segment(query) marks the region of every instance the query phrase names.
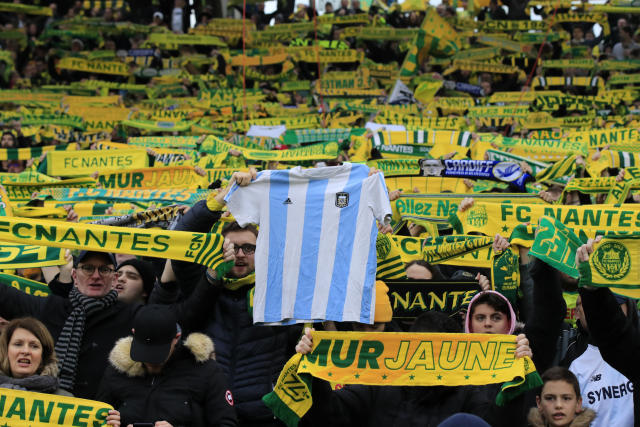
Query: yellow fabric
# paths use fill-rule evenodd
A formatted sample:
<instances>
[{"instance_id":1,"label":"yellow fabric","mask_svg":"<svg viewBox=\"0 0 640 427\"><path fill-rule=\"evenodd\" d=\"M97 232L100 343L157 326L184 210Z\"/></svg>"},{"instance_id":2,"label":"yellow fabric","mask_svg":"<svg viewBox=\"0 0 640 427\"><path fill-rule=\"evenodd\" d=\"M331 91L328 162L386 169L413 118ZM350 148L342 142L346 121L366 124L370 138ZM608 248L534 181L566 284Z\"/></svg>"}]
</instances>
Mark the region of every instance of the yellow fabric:
<instances>
[{"instance_id":1,"label":"yellow fabric","mask_svg":"<svg viewBox=\"0 0 640 427\"><path fill-rule=\"evenodd\" d=\"M393 333L320 332L316 330L313 335L313 350L302 357L298 373L309 373L324 380L347 384L422 386L441 385L445 386L480 385L506 382L536 370L529 358L514 358L516 344L514 335L480 334Z\"/></svg>"},{"instance_id":2,"label":"yellow fabric","mask_svg":"<svg viewBox=\"0 0 640 427\"><path fill-rule=\"evenodd\" d=\"M81 58L71 57L64 57L59 60L57 67L63 69L92 73L96 73L112 75L127 76L131 74L128 65L122 62L110 61L101 61L89 60Z\"/></svg>"},{"instance_id":3,"label":"yellow fabric","mask_svg":"<svg viewBox=\"0 0 640 427\"><path fill-rule=\"evenodd\" d=\"M393 313L390 301L388 294L389 289L383 281L379 280L375 282L375 301L374 322L390 322L392 319Z\"/></svg>"},{"instance_id":4,"label":"yellow fabric","mask_svg":"<svg viewBox=\"0 0 640 427\"><path fill-rule=\"evenodd\" d=\"M157 257L187 261L209 266L214 269L220 266L223 260L222 247L224 238L218 234L213 234L152 229L142 229L63 222L50 220L7 217L0 219L0 240L23 244L44 245L72 249L79 249L147 256L152 255Z\"/></svg>"},{"instance_id":5,"label":"yellow fabric","mask_svg":"<svg viewBox=\"0 0 640 427\"><path fill-rule=\"evenodd\" d=\"M589 237L595 237L596 233L604 234L611 231L635 233L640 225L640 204L625 204L620 207L609 205L568 206L562 205L523 205L514 205L510 203L485 203L476 201L473 206L463 213L457 212L456 216L460 222L464 233L479 232L492 236L498 233L507 237L519 223L534 223L536 219L546 215L557 219L568 227L584 233Z\"/></svg>"},{"instance_id":6,"label":"yellow fabric","mask_svg":"<svg viewBox=\"0 0 640 427\"><path fill-rule=\"evenodd\" d=\"M47 153L47 174L54 176L87 176L96 171L107 171L117 169L125 169L146 168L148 165L148 156L145 149L113 149L111 150L55 151L51 151Z\"/></svg>"},{"instance_id":7,"label":"yellow fabric","mask_svg":"<svg viewBox=\"0 0 640 427\"><path fill-rule=\"evenodd\" d=\"M109 411L114 408L106 403L72 397L57 395L31 392L1 388L0 393L0 399L4 404L5 411L0 414L0 424L17 426L27 424L32 427L59 426L70 426L80 421L85 425L103 425Z\"/></svg>"},{"instance_id":8,"label":"yellow fabric","mask_svg":"<svg viewBox=\"0 0 640 427\"><path fill-rule=\"evenodd\" d=\"M451 265L462 265L471 267L490 268L492 264L491 258L492 254L492 249L490 245L486 247L441 262L442 264ZM392 237L401 251L405 263L415 259L422 259L422 247L423 239L418 237L400 236L394 235Z\"/></svg>"},{"instance_id":9,"label":"yellow fabric","mask_svg":"<svg viewBox=\"0 0 640 427\"><path fill-rule=\"evenodd\" d=\"M190 166L170 166L168 167L158 167L138 169L127 169L119 171L109 171L101 172L98 177L98 181L104 188L125 189L185 188L193 189L205 186L206 177L201 176L196 173L194 168Z\"/></svg>"}]
</instances>

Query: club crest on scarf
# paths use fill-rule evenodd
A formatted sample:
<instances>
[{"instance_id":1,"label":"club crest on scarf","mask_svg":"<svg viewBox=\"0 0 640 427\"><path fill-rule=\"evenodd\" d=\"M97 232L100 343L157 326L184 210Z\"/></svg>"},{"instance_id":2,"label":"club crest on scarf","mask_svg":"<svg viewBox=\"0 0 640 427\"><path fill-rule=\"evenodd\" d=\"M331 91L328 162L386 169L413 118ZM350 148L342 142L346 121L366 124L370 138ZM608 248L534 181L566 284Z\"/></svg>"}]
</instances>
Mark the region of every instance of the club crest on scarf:
<instances>
[{"instance_id":1,"label":"club crest on scarf","mask_svg":"<svg viewBox=\"0 0 640 427\"><path fill-rule=\"evenodd\" d=\"M600 275L609 280L619 280L625 277L629 272L631 268L630 255L628 250L623 244L615 242L606 242L596 249L593 258L593 264Z\"/></svg>"},{"instance_id":2,"label":"club crest on scarf","mask_svg":"<svg viewBox=\"0 0 640 427\"><path fill-rule=\"evenodd\" d=\"M481 227L487 224L488 220L488 215L486 209L482 206L477 206L472 208L468 215L467 220L468 224L477 227Z\"/></svg>"}]
</instances>

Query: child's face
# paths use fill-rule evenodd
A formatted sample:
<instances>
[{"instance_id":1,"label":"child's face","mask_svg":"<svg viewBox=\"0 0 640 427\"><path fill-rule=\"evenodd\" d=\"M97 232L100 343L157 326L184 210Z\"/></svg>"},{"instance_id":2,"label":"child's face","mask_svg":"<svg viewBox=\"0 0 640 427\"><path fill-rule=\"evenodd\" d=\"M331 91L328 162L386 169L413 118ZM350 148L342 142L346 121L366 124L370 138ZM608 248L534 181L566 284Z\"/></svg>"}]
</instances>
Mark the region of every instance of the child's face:
<instances>
[{"instance_id":1,"label":"child's face","mask_svg":"<svg viewBox=\"0 0 640 427\"><path fill-rule=\"evenodd\" d=\"M551 427L559 427L568 426L582 409L582 402L581 398L577 398L574 389L568 382L561 380L547 381L544 385L540 396L536 398L538 408Z\"/></svg>"},{"instance_id":2,"label":"child's face","mask_svg":"<svg viewBox=\"0 0 640 427\"><path fill-rule=\"evenodd\" d=\"M473 305L473 314L471 320L471 332L476 333L499 334L507 334L509 331L509 320L508 316L501 312L497 311L492 307L485 303Z\"/></svg>"}]
</instances>

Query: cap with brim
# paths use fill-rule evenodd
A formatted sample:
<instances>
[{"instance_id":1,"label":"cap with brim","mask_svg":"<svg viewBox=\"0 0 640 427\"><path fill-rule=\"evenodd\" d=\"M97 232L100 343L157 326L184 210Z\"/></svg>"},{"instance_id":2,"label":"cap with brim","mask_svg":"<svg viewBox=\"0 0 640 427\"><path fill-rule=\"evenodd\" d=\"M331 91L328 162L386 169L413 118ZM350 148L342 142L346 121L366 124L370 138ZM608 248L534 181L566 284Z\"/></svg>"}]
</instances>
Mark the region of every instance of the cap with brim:
<instances>
[{"instance_id":1,"label":"cap with brim","mask_svg":"<svg viewBox=\"0 0 640 427\"><path fill-rule=\"evenodd\" d=\"M113 254L108 252L88 251L84 250L79 252L75 259L74 264L77 268L77 265L89 256L93 255L102 257L108 259L113 266L118 265Z\"/></svg>"},{"instance_id":2,"label":"cap with brim","mask_svg":"<svg viewBox=\"0 0 640 427\"><path fill-rule=\"evenodd\" d=\"M147 342L143 339L138 339L134 336L132 343L130 354L131 359L138 362L154 364L163 364L167 359L171 346L172 339L167 342L159 343L153 343Z\"/></svg>"},{"instance_id":3,"label":"cap with brim","mask_svg":"<svg viewBox=\"0 0 640 427\"><path fill-rule=\"evenodd\" d=\"M153 364L161 364L165 362L169 355L172 342L178 332L177 320L173 311L167 306L151 304L141 308L134 319L133 326L134 331L130 354L131 359L135 361Z\"/></svg>"}]
</instances>

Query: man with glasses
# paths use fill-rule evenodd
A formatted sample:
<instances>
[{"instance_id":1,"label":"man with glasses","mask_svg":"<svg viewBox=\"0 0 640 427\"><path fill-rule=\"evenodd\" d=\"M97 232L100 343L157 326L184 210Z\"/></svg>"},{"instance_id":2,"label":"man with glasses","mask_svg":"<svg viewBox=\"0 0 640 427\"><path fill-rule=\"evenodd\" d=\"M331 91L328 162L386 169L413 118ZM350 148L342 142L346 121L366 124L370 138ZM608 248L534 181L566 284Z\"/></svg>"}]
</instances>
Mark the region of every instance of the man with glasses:
<instances>
[{"instance_id":1,"label":"man with glasses","mask_svg":"<svg viewBox=\"0 0 640 427\"><path fill-rule=\"evenodd\" d=\"M210 312L208 321L203 324L201 330L214 340L216 352L216 360L227 376L240 426L282 426L281 422L275 419L270 409L265 406L261 398L272 390L285 363L295 351L295 346L302 332L302 325L280 326L257 326L253 324L252 305L255 282L255 254L258 231L252 224L242 228L235 221L226 225L221 232L233 245L235 253L235 264L220 282L214 271L195 264L172 260L172 266L179 289L172 288L171 282L163 278L159 283L162 288L153 294L177 297L191 295L194 284L203 279L219 290L217 296L209 300ZM248 185L255 176L255 170L248 172L235 172L228 186L212 198L198 202L184 215L176 226L176 230L199 232L208 232L220 218L225 205L224 197L234 181L241 186ZM164 303L173 301L165 298Z\"/></svg>"},{"instance_id":2,"label":"man with glasses","mask_svg":"<svg viewBox=\"0 0 640 427\"><path fill-rule=\"evenodd\" d=\"M0 286L0 316L9 319L25 316L34 316L45 324L56 341L55 349L59 360L60 376L60 387L79 397L93 399L107 364L107 357L114 344L118 339L129 335L133 319L142 304L128 304L118 299L118 292L113 288L116 261L112 254L92 251L81 251L74 261L74 267L71 273L74 285L67 297L52 294L46 297L33 296L9 286ZM205 321L210 301L217 293L216 288L205 282L195 288L189 298L171 307L183 327L189 330ZM223 248L226 261L234 259L230 242L225 242Z\"/></svg>"}]
</instances>

